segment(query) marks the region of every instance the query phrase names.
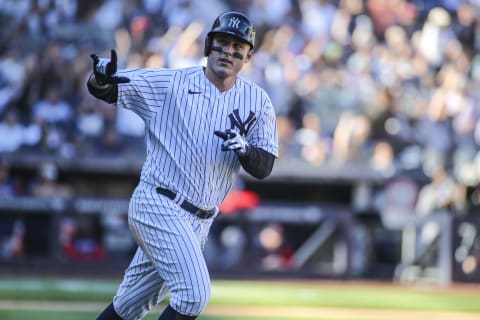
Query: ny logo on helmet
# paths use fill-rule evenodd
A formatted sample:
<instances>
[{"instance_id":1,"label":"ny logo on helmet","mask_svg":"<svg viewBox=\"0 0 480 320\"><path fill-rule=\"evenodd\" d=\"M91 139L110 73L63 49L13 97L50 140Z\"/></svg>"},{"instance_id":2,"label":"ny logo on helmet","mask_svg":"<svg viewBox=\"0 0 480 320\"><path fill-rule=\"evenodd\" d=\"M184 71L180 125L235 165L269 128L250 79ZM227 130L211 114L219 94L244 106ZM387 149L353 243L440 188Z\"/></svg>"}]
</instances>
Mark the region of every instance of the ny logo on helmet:
<instances>
[{"instance_id":1,"label":"ny logo on helmet","mask_svg":"<svg viewBox=\"0 0 480 320\"><path fill-rule=\"evenodd\" d=\"M231 17L228 25L229 27L233 27L238 29L239 27L240 20L236 17Z\"/></svg>"}]
</instances>

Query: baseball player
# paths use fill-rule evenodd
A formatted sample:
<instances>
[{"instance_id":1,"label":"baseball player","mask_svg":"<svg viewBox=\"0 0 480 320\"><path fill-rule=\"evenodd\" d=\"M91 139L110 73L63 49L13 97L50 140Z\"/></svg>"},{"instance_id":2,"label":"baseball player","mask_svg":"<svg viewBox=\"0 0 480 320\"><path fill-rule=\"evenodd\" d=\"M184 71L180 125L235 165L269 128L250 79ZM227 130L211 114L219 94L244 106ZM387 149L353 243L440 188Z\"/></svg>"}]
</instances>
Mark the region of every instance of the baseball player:
<instances>
[{"instance_id":1,"label":"baseball player","mask_svg":"<svg viewBox=\"0 0 480 320\"><path fill-rule=\"evenodd\" d=\"M116 52L112 50L110 59L101 59L92 53L94 68L87 84L90 94L117 106L130 109L145 121L146 156L139 182L131 197L128 214L129 226L138 248L110 305L98 316L97 320L139 320L170 292L169 306L160 315L160 320L196 319L206 306L210 298L210 277L202 251L211 224L218 213L218 206L226 196L236 179L241 167L252 176L261 179L269 176L278 153L276 121L273 107L267 94L262 88L238 75L243 66L252 58L256 30L249 18L239 12L225 12L217 17L206 37L204 53L207 58L206 66L174 69L162 68L146 68L117 71Z\"/></svg>"}]
</instances>

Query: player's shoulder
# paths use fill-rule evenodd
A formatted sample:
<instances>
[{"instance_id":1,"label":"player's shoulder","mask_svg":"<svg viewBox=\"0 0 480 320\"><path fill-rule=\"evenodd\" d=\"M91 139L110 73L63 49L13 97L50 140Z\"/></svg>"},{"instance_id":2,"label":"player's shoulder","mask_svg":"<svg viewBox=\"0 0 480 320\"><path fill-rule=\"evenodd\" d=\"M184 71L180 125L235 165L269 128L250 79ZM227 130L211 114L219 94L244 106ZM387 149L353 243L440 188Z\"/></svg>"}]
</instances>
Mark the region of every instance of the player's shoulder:
<instances>
[{"instance_id":1,"label":"player's shoulder","mask_svg":"<svg viewBox=\"0 0 480 320\"><path fill-rule=\"evenodd\" d=\"M201 75L203 75L203 71L202 67L183 67L181 68L167 68L151 69L147 71L146 72L150 75L157 75L168 76L177 79L173 81L178 81L180 82L185 80L183 79L195 77Z\"/></svg>"},{"instance_id":2,"label":"player's shoulder","mask_svg":"<svg viewBox=\"0 0 480 320\"><path fill-rule=\"evenodd\" d=\"M180 69L187 75L190 76L195 76L199 74L204 74L204 67L200 66L191 66L193 67L188 67Z\"/></svg>"},{"instance_id":3,"label":"player's shoulder","mask_svg":"<svg viewBox=\"0 0 480 320\"><path fill-rule=\"evenodd\" d=\"M259 95L261 96L269 99L269 96L266 90L256 83L249 79L239 75L237 79L238 79L241 88L246 89L244 90L254 91Z\"/></svg>"},{"instance_id":4,"label":"player's shoulder","mask_svg":"<svg viewBox=\"0 0 480 320\"><path fill-rule=\"evenodd\" d=\"M147 68L128 69L122 70L118 73L124 74L128 76L141 76L147 78L162 76L171 76L181 74L188 74L192 68L179 68L157 67L145 67Z\"/></svg>"}]
</instances>

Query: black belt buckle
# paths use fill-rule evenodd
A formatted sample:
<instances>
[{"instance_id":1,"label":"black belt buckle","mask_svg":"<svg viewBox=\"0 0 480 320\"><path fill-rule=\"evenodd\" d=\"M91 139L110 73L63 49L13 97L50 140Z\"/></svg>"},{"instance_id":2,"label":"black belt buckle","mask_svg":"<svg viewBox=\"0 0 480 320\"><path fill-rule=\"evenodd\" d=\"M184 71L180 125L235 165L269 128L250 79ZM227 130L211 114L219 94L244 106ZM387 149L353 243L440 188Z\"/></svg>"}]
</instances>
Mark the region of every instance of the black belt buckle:
<instances>
[{"instance_id":1,"label":"black belt buckle","mask_svg":"<svg viewBox=\"0 0 480 320\"><path fill-rule=\"evenodd\" d=\"M198 208L198 207L186 200L179 204L181 208L193 214L201 219L208 219L214 216L214 215L216 211L215 209L206 210ZM166 189L161 187L157 187L156 189L157 193L164 195L173 200L176 198L176 193L168 189Z\"/></svg>"},{"instance_id":2,"label":"black belt buckle","mask_svg":"<svg viewBox=\"0 0 480 320\"><path fill-rule=\"evenodd\" d=\"M208 219L214 216L216 210L214 209L207 210L201 209L200 209L195 213L194 213L196 216L202 219Z\"/></svg>"}]
</instances>

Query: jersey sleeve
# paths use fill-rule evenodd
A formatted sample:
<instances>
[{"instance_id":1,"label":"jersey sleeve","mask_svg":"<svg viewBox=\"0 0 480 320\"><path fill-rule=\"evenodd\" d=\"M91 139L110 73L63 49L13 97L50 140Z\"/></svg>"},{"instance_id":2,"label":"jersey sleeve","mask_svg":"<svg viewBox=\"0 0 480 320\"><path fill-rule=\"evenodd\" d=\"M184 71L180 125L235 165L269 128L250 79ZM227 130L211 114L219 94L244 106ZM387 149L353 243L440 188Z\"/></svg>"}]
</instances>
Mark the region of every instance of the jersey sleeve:
<instances>
[{"instance_id":1,"label":"jersey sleeve","mask_svg":"<svg viewBox=\"0 0 480 320\"><path fill-rule=\"evenodd\" d=\"M261 148L270 153L276 157L278 157L278 139L276 119L275 111L272 104L270 99L267 94L263 91L262 107L257 122L254 126L252 131L248 139L250 144L256 147Z\"/></svg>"},{"instance_id":2,"label":"jersey sleeve","mask_svg":"<svg viewBox=\"0 0 480 320\"><path fill-rule=\"evenodd\" d=\"M149 119L154 113L154 108L162 107L169 84L169 75L161 69L131 69L121 70L117 72L117 76L124 76L129 78L131 82L119 84L118 91L118 97L116 105L131 110L145 120Z\"/></svg>"}]
</instances>

